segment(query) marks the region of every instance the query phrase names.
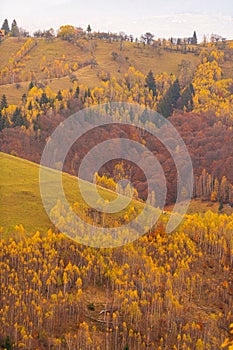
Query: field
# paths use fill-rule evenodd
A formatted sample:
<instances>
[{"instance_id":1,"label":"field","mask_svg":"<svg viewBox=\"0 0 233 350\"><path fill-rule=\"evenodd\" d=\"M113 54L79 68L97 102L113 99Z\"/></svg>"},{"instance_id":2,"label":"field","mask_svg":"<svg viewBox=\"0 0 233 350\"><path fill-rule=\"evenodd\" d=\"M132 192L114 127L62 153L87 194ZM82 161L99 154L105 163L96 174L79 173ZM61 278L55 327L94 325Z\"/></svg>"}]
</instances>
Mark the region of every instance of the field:
<instances>
[{"instance_id":1,"label":"field","mask_svg":"<svg viewBox=\"0 0 233 350\"><path fill-rule=\"evenodd\" d=\"M1 225L5 232L11 231L16 225L22 224L28 233L38 231L45 232L53 226L43 206L40 193L39 182L39 165L20 158L15 157L11 155L0 153L0 166L1 170L0 175L0 194L1 192L0 203L1 208L0 217ZM77 178L64 173L63 178L64 191L68 201L72 206L75 202L81 203L81 195L77 183ZM116 194L109 190L98 187L101 196L106 200L111 201L116 198ZM51 192L56 196L56 185L57 177L55 176L56 172L48 170L50 178L50 188L55 189ZM93 191L92 185L84 181L84 191L89 193ZM142 203L134 201L135 206L139 211L142 207ZM53 194L51 200L54 200Z\"/></svg>"},{"instance_id":2,"label":"field","mask_svg":"<svg viewBox=\"0 0 233 350\"><path fill-rule=\"evenodd\" d=\"M119 43L100 40L94 41L85 41L80 43L81 48L69 42L57 38L52 42L48 42L43 39L32 39L37 41L37 45L30 52L30 58L28 61L22 60L25 65L25 72L33 72L37 80L42 82L49 86L55 91L72 87L72 82L68 76L56 78L47 79L41 70L40 64L45 56L48 63L51 64L56 60L64 62L66 64L72 65L76 63L80 64L80 68L73 73L77 78L79 84L84 84L92 88L101 85L101 80L98 76L102 74L110 74L120 79L127 71L131 65L145 74L152 70L155 74L165 72L179 76L179 66L183 60L190 61L195 66L199 63L199 58L191 53L185 55L179 52L169 52L159 48L153 48L149 46L138 45L134 43L125 42L121 52ZM18 51L25 41L24 39L7 38L0 46L0 66L3 67L8 63L10 57ZM19 85L13 84L0 86L0 96L5 93L9 103L17 103L23 94L27 92L29 81L24 82L20 82ZM88 63L93 57L98 65L92 67ZM112 52L118 53L118 58L115 62L112 57Z\"/></svg>"}]
</instances>

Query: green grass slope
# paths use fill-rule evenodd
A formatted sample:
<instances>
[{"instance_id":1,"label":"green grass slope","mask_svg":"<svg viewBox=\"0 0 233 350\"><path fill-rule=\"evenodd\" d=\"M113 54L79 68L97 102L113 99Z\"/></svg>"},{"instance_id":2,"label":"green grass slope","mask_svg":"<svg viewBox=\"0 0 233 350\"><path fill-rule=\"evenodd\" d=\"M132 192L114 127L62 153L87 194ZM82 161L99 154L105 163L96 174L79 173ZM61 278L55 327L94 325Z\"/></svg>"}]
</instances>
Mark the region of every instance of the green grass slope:
<instances>
[{"instance_id":1,"label":"green grass slope","mask_svg":"<svg viewBox=\"0 0 233 350\"><path fill-rule=\"evenodd\" d=\"M20 158L0 152L0 226L6 232L10 231L17 225L22 224L28 233L38 230L42 232L46 231L53 226L43 206L39 185L39 165L31 162L24 159ZM78 183L76 178L67 174L63 174L63 184L64 192L69 203L72 205L76 202L82 205L83 209L87 207L86 203L82 200L82 196L78 187ZM47 169L49 177L49 181L50 195L49 200L56 204L56 192L57 172L53 170ZM106 200L111 201L115 199L117 195L112 191L99 187L98 190L101 196ZM82 180L84 191L91 196L95 186ZM124 210L120 213L109 217L108 223L112 224L114 220L118 220L120 216L124 215ZM142 209L143 204L134 200L133 205L138 212Z\"/></svg>"},{"instance_id":2,"label":"green grass slope","mask_svg":"<svg viewBox=\"0 0 233 350\"><path fill-rule=\"evenodd\" d=\"M5 229L9 230L17 224L22 224L29 231L35 231L35 229L42 230L47 229L52 225L43 207L40 196L39 183L39 166L31 162L6 154L0 153L0 225Z\"/></svg>"}]
</instances>

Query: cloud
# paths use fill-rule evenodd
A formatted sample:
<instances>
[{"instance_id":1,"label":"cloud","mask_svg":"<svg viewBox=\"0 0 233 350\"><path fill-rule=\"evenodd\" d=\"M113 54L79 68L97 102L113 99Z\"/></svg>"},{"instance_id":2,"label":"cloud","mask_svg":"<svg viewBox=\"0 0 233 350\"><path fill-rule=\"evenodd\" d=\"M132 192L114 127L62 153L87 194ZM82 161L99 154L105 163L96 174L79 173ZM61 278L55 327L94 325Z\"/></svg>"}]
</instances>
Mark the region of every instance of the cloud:
<instances>
[{"instance_id":1,"label":"cloud","mask_svg":"<svg viewBox=\"0 0 233 350\"><path fill-rule=\"evenodd\" d=\"M205 34L210 35L216 33L233 40L233 18L230 16L201 14L179 13L181 14L146 17L130 20L121 20L113 18L101 23L97 20L93 24L97 29L117 31L123 30L127 33L131 33L137 36L139 36L147 31L152 32L157 37L163 37L167 38L172 36L175 37L183 37L192 36L195 29L196 30L200 41Z\"/></svg>"}]
</instances>

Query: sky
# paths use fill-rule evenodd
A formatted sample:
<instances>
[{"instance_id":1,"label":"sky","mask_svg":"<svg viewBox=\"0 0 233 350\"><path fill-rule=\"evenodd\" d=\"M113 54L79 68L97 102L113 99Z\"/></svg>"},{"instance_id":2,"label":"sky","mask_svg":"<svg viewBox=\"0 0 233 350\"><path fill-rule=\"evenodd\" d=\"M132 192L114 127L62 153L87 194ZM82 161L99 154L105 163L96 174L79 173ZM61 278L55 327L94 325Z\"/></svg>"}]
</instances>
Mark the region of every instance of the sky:
<instances>
[{"instance_id":1,"label":"sky","mask_svg":"<svg viewBox=\"0 0 233 350\"><path fill-rule=\"evenodd\" d=\"M62 25L67 24L71 24L75 26L80 26L86 29L89 23L94 31L99 31L124 32L138 37L142 34L149 31L155 35L155 38L184 37L191 36L196 29L199 40L202 40L204 35L218 34L229 39L233 39L233 0L227 0L137 0L38 0L1 0L0 21L1 25L6 17L11 25L13 18L15 18L19 26L30 31L31 35L36 29L48 29L52 27L56 30Z\"/></svg>"}]
</instances>

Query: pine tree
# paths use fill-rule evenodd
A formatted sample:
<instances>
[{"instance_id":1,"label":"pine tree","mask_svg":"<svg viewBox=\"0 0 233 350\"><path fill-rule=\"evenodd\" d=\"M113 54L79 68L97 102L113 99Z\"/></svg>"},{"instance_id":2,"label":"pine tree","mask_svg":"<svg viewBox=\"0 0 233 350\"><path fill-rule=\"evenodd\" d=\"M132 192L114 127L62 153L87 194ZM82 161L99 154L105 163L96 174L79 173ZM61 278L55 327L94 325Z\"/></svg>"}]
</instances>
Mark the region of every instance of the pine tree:
<instances>
[{"instance_id":1,"label":"pine tree","mask_svg":"<svg viewBox=\"0 0 233 350\"><path fill-rule=\"evenodd\" d=\"M170 87L165 95L161 100L158 106L158 112L167 118L168 117L172 115L174 109L177 108L177 101L179 100L180 96L180 86L179 81L177 78L171 87Z\"/></svg>"},{"instance_id":2,"label":"pine tree","mask_svg":"<svg viewBox=\"0 0 233 350\"><path fill-rule=\"evenodd\" d=\"M34 87L34 83L31 81L29 85L28 90L30 90Z\"/></svg>"},{"instance_id":3,"label":"pine tree","mask_svg":"<svg viewBox=\"0 0 233 350\"><path fill-rule=\"evenodd\" d=\"M80 89L78 85L75 92L75 98L78 98L80 93Z\"/></svg>"},{"instance_id":4,"label":"pine tree","mask_svg":"<svg viewBox=\"0 0 233 350\"><path fill-rule=\"evenodd\" d=\"M13 127L22 126L23 126L23 125L27 127L28 126L26 118L22 116L22 114L21 110L17 107L11 119L12 125L13 123Z\"/></svg>"},{"instance_id":5,"label":"pine tree","mask_svg":"<svg viewBox=\"0 0 233 350\"><path fill-rule=\"evenodd\" d=\"M88 35L90 33L91 33L92 30L90 24L89 24L87 28Z\"/></svg>"},{"instance_id":6,"label":"pine tree","mask_svg":"<svg viewBox=\"0 0 233 350\"><path fill-rule=\"evenodd\" d=\"M197 35L195 30L193 36L192 40L192 44L196 45L197 43Z\"/></svg>"},{"instance_id":7,"label":"pine tree","mask_svg":"<svg viewBox=\"0 0 233 350\"><path fill-rule=\"evenodd\" d=\"M177 101L180 97L180 86L179 81L177 78L174 83L171 88L170 88L168 93L171 99L172 105L175 109Z\"/></svg>"},{"instance_id":8,"label":"pine tree","mask_svg":"<svg viewBox=\"0 0 233 350\"><path fill-rule=\"evenodd\" d=\"M33 109L32 102L30 100L28 107L28 109L29 111Z\"/></svg>"},{"instance_id":9,"label":"pine tree","mask_svg":"<svg viewBox=\"0 0 233 350\"><path fill-rule=\"evenodd\" d=\"M12 23L11 30L11 36L15 37L19 36L19 28L18 28L16 20L14 19Z\"/></svg>"},{"instance_id":10,"label":"pine tree","mask_svg":"<svg viewBox=\"0 0 233 350\"><path fill-rule=\"evenodd\" d=\"M62 101L63 99L60 89L57 94L56 98L58 101Z\"/></svg>"},{"instance_id":11,"label":"pine tree","mask_svg":"<svg viewBox=\"0 0 233 350\"><path fill-rule=\"evenodd\" d=\"M3 109L8 107L7 99L5 94L3 94L2 97L0 105L0 110L4 110Z\"/></svg>"},{"instance_id":12,"label":"pine tree","mask_svg":"<svg viewBox=\"0 0 233 350\"><path fill-rule=\"evenodd\" d=\"M49 98L47 96L45 92L43 92L41 96L40 103L41 108L43 106L41 105L47 104L49 102Z\"/></svg>"},{"instance_id":13,"label":"pine tree","mask_svg":"<svg viewBox=\"0 0 233 350\"><path fill-rule=\"evenodd\" d=\"M154 76L152 71L150 71L147 76L146 79L146 83L150 91L151 90L153 92L153 96L157 96L156 85Z\"/></svg>"},{"instance_id":14,"label":"pine tree","mask_svg":"<svg viewBox=\"0 0 233 350\"><path fill-rule=\"evenodd\" d=\"M5 19L1 28L3 31L4 29L6 36L8 34L10 30L9 27L8 21L9 20Z\"/></svg>"},{"instance_id":15,"label":"pine tree","mask_svg":"<svg viewBox=\"0 0 233 350\"><path fill-rule=\"evenodd\" d=\"M222 200L220 200L219 205L218 211L221 212L223 209L223 204Z\"/></svg>"},{"instance_id":16,"label":"pine tree","mask_svg":"<svg viewBox=\"0 0 233 350\"><path fill-rule=\"evenodd\" d=\"M9 123L8 119L4 116L3 117L0 111L0 131L2 131L4 129L9 127Z\"/></svg>"},{"instance_id":17,"label":"pine tree","mask_svg":"<svg viewBox=\"0 0 233 350\"><path fill-rule=\"evenodd\" d=\"M165 97L161 99L160 103L158 105L158 112L163 116L166 118L172 115L173 109L171 104L167 98L166 95Z\"/></svg>"},{"instance_id":18,"label":"pine tree","mask_svg":"<svg viewBox=\"0 0 233 350\"><path fill-rule=\"evenodd\" d=\"M186 110L186 111L190 112L192 111L194 107L193 98L194 94L194 90L192 84L189 84L184 90L181 96L181 102L179 104L179 108L183 110L185 106Z\"/></svg>"}]
</instances>

